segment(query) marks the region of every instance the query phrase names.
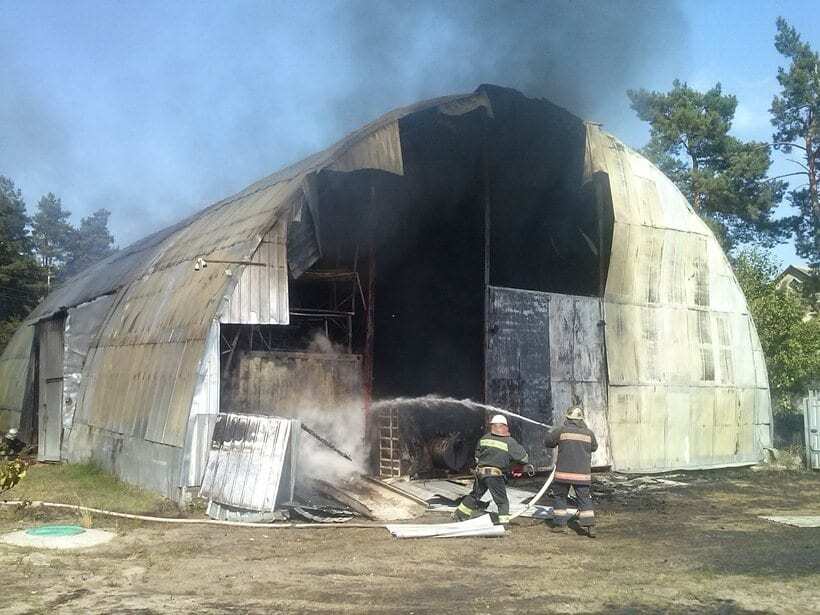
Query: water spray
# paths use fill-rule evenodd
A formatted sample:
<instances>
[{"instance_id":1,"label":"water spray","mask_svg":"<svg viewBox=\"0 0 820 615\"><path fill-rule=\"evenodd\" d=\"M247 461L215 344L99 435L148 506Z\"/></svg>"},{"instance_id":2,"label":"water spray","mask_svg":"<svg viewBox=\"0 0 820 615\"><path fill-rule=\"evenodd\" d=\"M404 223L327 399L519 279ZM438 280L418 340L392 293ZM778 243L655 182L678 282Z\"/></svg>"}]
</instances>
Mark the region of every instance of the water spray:
<instances>
[{"instance_id":1,"label":"water spray","mask_svg":"<svg viewBox=\"0 0 820 615\"><path fill-rule=\"evenodd\" d=\"M416 398L398 398L376 402L371 406L375 410L379 410L387 408L394 408L404 406L412 407L451 404L457 405L472 410L485 410L494 413L502 414L506 416L545 428L550 429L550 425L534 420L501 408L467 399L444 398L430 395Z\"/></svg>"}]
</instances>

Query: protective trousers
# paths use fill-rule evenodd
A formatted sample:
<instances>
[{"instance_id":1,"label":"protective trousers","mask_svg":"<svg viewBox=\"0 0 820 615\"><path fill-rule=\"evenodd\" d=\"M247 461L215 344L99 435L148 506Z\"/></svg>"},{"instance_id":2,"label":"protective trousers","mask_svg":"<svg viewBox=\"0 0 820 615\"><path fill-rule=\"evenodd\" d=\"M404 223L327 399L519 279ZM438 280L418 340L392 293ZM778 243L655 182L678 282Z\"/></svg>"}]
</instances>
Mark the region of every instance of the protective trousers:
<instances>
[{"instance_id":1,"label":"protective trousers","mask_svg":"<svg viewBox=\"0 0 820 615\"><path fill-rule=\"evenodd\" d=\"M578 504L578 524L585 527L593 526L595 522L590 485L584 484L562 483L554 483L552 487L554 498L554 503L553 522L558 525L566 525L570 519L567 509L567 500L571 486L574 490Z\"/></svg>"},{"instance_id":2,"label":"protective trousers","mask_svg":"<svg viewBox=\"0 0 820 615\"><path fill-rule=\"evenodd\" d=\"M465 520L469 518L478 511L481 507L480 501L485 492L489 491L498 509L500 523L506 523L509 519L509 501L507 496L504 478L503 476L484 476L475 478L472 491L464 497L456 510L455 517L459 520Z\"/></svg>"}]
</instances>

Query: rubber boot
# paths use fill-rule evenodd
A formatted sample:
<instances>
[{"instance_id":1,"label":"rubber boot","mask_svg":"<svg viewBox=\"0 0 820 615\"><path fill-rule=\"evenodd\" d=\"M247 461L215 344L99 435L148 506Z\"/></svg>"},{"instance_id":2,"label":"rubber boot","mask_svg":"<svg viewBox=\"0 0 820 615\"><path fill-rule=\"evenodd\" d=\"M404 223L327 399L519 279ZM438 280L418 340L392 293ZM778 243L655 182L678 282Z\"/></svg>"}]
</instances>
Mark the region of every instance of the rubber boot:
<instances>
[{"instance_id":1,"label":"rubber boot","mask_svg":"<svg viewBox=\"0 0 820 615\"><path fill-rule=\"evenodd\" d=\"M559 523L553 520L549 520L548 524L552 533L562 534L566 534L568 530L568 527L566 523Z\"/></svg>"}]
</instances>

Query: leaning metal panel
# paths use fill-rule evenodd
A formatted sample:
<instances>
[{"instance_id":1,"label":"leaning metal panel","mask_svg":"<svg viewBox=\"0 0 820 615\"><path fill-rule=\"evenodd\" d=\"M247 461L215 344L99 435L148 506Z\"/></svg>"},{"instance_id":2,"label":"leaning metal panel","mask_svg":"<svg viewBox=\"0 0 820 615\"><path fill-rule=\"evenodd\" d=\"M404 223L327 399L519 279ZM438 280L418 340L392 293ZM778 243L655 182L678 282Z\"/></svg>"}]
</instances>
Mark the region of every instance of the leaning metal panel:
<instances>
[{"instance_id":1,"label":"leaning metal panel","mask_svg":"<svg viewBox=\"0 0 820 615\"><path fill-rule=\"evenodd\" d=\"M299 421L277 417L223 413L218 416L214 430L211 448L201 488L200 495L220 504L252 511L273 511L279 504L293 500L300 425Z\"/></svg>"}]
</instances>

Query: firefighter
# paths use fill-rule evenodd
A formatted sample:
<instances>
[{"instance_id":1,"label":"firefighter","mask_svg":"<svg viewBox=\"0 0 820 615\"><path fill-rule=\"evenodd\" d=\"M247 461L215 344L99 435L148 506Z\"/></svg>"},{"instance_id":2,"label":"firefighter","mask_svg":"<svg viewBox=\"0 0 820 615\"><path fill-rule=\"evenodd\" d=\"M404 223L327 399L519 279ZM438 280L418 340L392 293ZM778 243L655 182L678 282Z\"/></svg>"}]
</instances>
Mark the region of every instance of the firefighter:
<instances>
[{"instance_id":1,"label":"firefighter","mask_svg":"<svg viewBox=\"0 0 820 615\"><path fill-rule=\"evenodd\" d=\"M475 454L476 464L474 485L471 492L464 497L453 515L456 520L461 521L468 519L482 508L480 501L485 492L489 491L498 509L499 523L509 523L509 504L505 484L505 473L509 470L511 463L528 463L528 453L510 434L506 418L500 414L492 417L490 424L490 432L481 437L477 445Z\"/></svg>"},{"instance_id":2,"label":"firefighter","mask_svg":"<svg viewBox=\"0 0 820 615\"><path fill-rule=\"evenodd\" d=\"M552 490L555 497L554 514L551 525L554 532L565 533L570 517L567 510L567 500L570 488L574 490L578 504L578 525L585 530L590 537L594 537L594 528L595 520L591 495L591 455L597 448L597 442L594 433L585 425L583 409L576 404L567 411L564 424L549 431L546 437L546 447L557 448L557 460Z\"/></svg>"},{"instance_id":3,"label":"firefighter","mask_svg":"<svg viewBox=\"0 0 820 615\"><path fill-rule=\"evenodd\" d=\"M25 447L25 443L18 439L18 430L11 427L0 442L0 460L10 460L16 458Z\"/></svg>"}]
</instances>

